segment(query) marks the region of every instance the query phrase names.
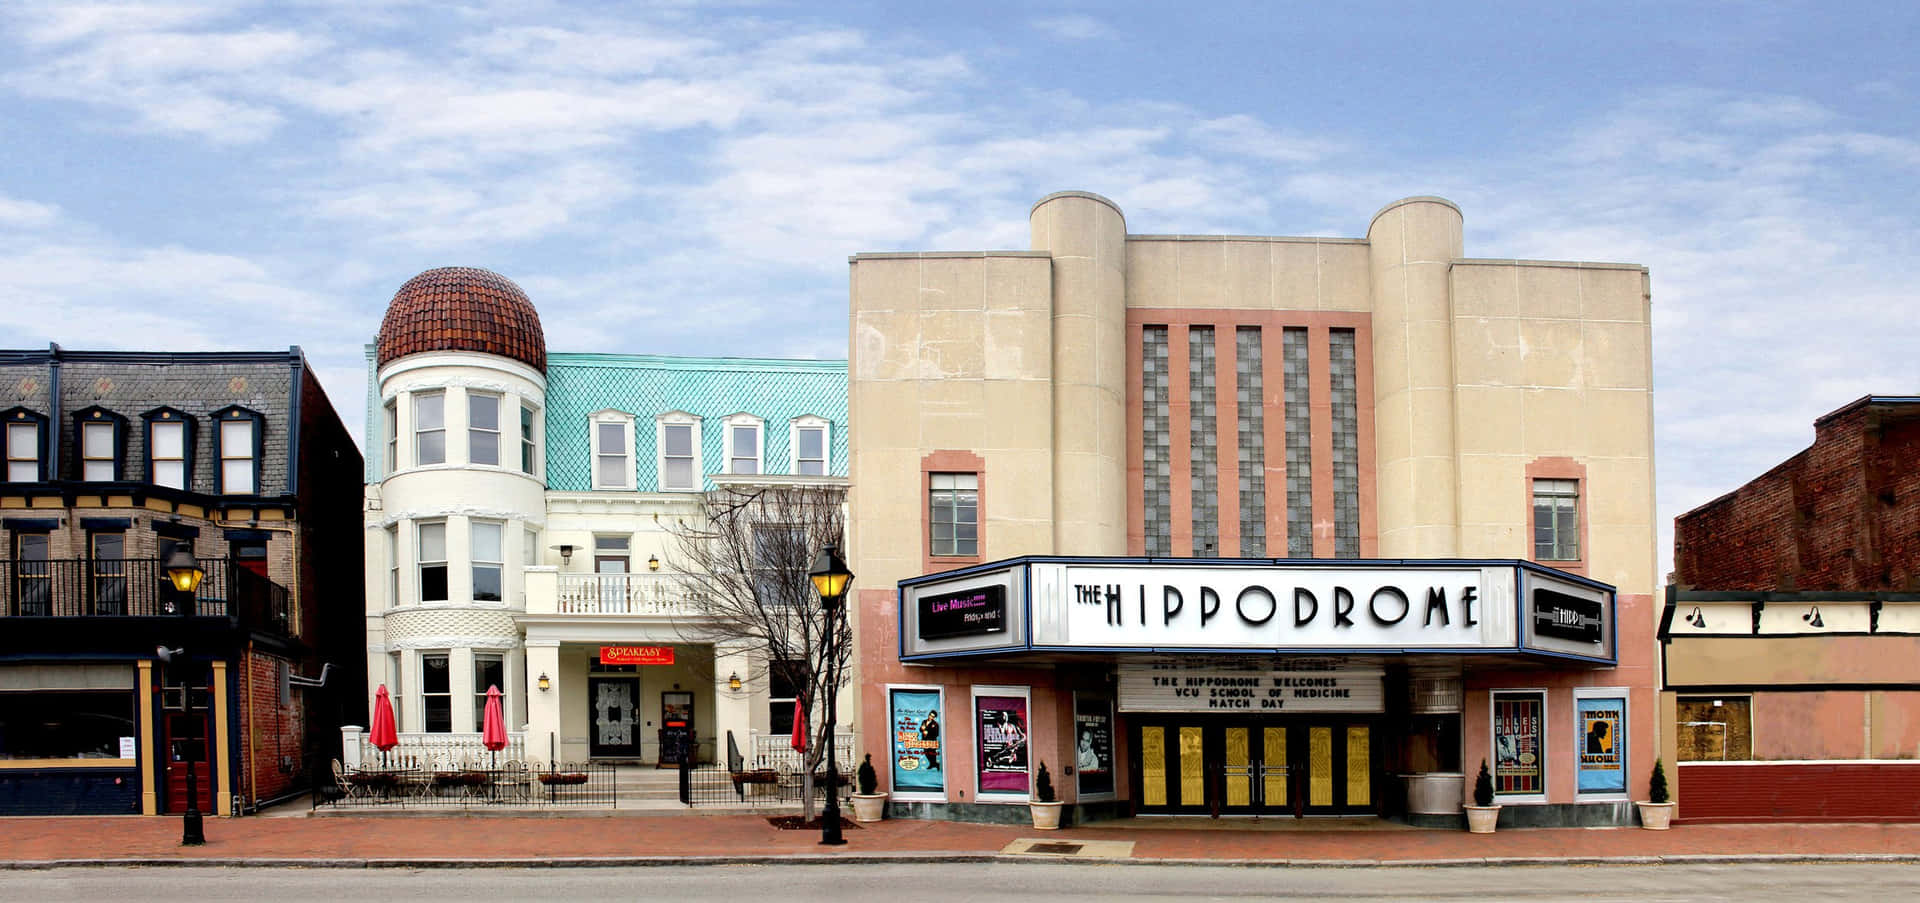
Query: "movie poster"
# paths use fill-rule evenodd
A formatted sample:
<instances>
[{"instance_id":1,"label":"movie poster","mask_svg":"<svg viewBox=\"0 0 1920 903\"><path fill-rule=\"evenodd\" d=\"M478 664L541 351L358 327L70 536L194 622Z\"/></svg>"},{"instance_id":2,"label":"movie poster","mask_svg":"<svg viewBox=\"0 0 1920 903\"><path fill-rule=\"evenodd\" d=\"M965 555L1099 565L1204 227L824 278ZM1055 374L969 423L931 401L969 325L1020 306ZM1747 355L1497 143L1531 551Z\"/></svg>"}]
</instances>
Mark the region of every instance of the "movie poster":
<instances>
[{"instance_id":1,"label":"movie poster","mask_svg":"<svg viewBox=\"0 0 1920 903\"><path fill-rule=\"evenodd\" d=\"M1029 774L1027 701L1024 697L980 696L975 698L979 772L979 792L1021 794L1030 793Z\"/></svg>"},{"instance_id":2,"label":"movie poster","mask_svg":"<svg viewBox=\"0 0 1920 903\"><path fill-rule=\"evenodd\" d=\"M944 789L944 767L941 742L941 692L936 689L892 689L890 697L890 714L893 738L892 753L892 791L896 793L942 793Z\"/></svg>"},{"instance_id":3,"label":"movie poster","mask_svg":"<svg viewBox=\"0 0 1920 903\"><path fill-rule=\"evenodd\" d=\"M1078 782L1078 791L1081 796L1113 793L1115 788L1113 763L1112 702L1104 696L1075 695L1076 758L1075 767Z\"/></svg>"},{"instance_id":4,"label":"movie poster","mask_svg":"<svg viewBox=\"0 0 1920 903\"><path fill-rule=\"evenodd\" d=\"M1493 697L1495 758L1493 774L1496 794L1544 794L1544 764L1542 736L1542 697L1535 693L1495 693Z\"/></svg>"},{"instance_id":5,"label":"movie poster","mask_svg":"<svg viewBox=\"0 0 1920 903\"><path fill-rule=\"evenodd\" d=\"M1627 791L1625 754L1626 744L1625 699L1618 697L1604 698L1584 698L1576 701L1578 758L1578 791L1582 793L1623 793Z\"/></svg>"}]
</instances>

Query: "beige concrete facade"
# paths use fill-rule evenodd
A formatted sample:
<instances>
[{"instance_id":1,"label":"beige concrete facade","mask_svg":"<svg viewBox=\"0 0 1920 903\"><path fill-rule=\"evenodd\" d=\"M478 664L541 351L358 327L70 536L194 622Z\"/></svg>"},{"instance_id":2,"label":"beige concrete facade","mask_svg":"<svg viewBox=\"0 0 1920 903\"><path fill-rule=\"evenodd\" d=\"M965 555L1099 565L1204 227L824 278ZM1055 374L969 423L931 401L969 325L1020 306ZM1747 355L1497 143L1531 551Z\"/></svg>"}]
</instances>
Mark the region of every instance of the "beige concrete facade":
<instances>
[{"instance_id":1,"label":"beige concrete facade","mask_svg":"<svg viewBox=\"0 0 1920 903\"><path fill-rule=\"evenodd\" d=\"M1171 389L1171 556L1202 555L1200 535L1217 536L1219 557L1288 557L1280 332L1300 331L1311 347L1312 558L1336 557L1336 532L1359 536L1350 558L1533 558L1531 480L1570 478L1580 482L1579 561L1546 563L1618 588L1618 668L1530 671L1468 668L1462 758L1474 764L1490 753L1486 690L1495 687L1545 687L1547 716L1561 730L1577 687L1630 687L1633 786L1642 794L1654 756L1655 517L1653 483L1649 279L1644 266L1467 258L1459 208L1442 198L1410 197L1380 209L1360 238L1132 235L1118 204L1096 195L1067 191L1044 198L1030 210L1032 250L863 254L850 259L851 564L862 592L862 725L886 725L885 683L945 685L952 726L967 725L966 686L981 683L1032 685L1035 753L1053 762L1070 750L1071 704L1042 700L1048 688L1069 686L1059 669L1001 660L979 668L906 666L898 660L895 587L900 580L1023 555L1136 556L1152 554L1143 520L1142 329L1167 328ZM1185 387L1189 329L1264 330L1265 380L1255 401L1265 407L1265 547L1241 520L1247 496L1231 430L1236 373L1232 338L1218 339L1218 412L1204 412ZM978 555L936 558L929 549L925 462L940 455L974 455L982 462ZM1350 331L1357 341L1358 425L1358 524L1338 525L1330 423L1326 336ZM1197 473L1194 424L1217 415L1218 511L1196 515L1186 477ZM1546 802L1574 802L1571 769L1549 775ZM866 750L883 759L885 732L865 731Z\"/></svg>"}]
</instances>

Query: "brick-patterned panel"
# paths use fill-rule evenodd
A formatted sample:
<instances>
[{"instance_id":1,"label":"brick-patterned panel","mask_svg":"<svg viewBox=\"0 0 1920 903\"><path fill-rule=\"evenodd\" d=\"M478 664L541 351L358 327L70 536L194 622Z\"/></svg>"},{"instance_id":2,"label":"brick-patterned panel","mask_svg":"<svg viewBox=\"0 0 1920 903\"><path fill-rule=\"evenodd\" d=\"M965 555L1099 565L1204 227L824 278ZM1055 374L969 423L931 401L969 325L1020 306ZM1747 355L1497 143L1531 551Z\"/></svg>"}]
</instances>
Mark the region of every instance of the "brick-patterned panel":
<instances>
[{"instance_id":1,"label":"brick-patterned panel","mask_svg":"<svg viewBox=\"0 0 1920 903\"><path fill-rule=\"evenodd\" d=\"M286 660L256 652L247 658L241 691L244 696L241 769L248 769L242 793L251 802L271 800L289 793L301 783L304 760L303 742L306 721L303 691L289 692L287 704L283 704L280 692L280 667Z\"/></svg>"},{"instance_id":2,"label":"brick-patterned panel","mask_svg":"<svg viewBox=\"0 0 1920 903\"><path fill-rule=\"evenodd\" d=\"M1681 764L1678 769L1678 820L1696 823L1766 821L1920 821L1920 762L1910 763L1728 764Z\"/></svg>"}]
</instances>

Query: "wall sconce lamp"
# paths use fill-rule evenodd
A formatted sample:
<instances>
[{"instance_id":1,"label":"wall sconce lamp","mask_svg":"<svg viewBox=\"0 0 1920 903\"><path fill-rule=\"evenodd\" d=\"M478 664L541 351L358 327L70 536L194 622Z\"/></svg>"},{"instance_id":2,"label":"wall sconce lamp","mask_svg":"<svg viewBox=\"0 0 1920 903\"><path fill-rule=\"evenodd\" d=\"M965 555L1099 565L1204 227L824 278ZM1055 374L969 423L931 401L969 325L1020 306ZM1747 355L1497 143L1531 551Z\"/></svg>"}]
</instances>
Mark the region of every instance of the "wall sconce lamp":
<instances>
[{"instance_id":1,"label":"wall sconce lamp","mask_svg":"<svg viewBox=\"0 0 1920 903\"><path fill-rule=\"evenodd\" d=\"M551 682L549 676L543 672L537 677L537 686L540 691L545 692L551 690Z\"/></svg>"},{"instance_id":2,"label":"wall sconce lamp","mask_svg":"<svg viewBox=\"0 0 1920 903\"><path fill-rule=\"evenodd\" d=\"M661 564L657 556L650 555L647 563L649 571L656 572L659 570Z\"/></svg>"},{"instance_id":3,"label":"wall sconce lamp","mask_svg":"<svg viewBox=\"0 0 1920 903\"><path fill-rule=\"evenodd\" d=\"M1699 607L1695 606L1692 611L1683 619L1688 623L1696 628L1703 629L1706 627L1705 619Z\"/></svg>"},{"instance_id":4,"label":"wall sconce lamp","mask_svg":"<svg viewBox=\"0 0 1920 903\"><path fill-rule=\"evenodd\" d=\"M735 672L730 675L728 682L729 690L736 691L742 690L743 682L740 676Z\"/></svg>"},{"instance_id":5,"label":"wall sconce lamp","mask_svg":"<svg viewBox=\"0 0 1920 903\"><path fill-rule=\"evenodd\" d=\"M1810 626L1817 628L1825 627L1818 605L1813 605L1807 613L1802 616L1803 620L1808 622Z\"/></svg>"},{"instance_id":6,"label":"wall sconce lamp","mask_svg":"<svg viewBox=\"0 0 1920 903\"><path fill-rule=\"evenodd\" d=\"M551 547L559 552L563 562L563 564L570 563L570 559L575 547L570 544L562 544Z\"/></svg>"}]
</instances>

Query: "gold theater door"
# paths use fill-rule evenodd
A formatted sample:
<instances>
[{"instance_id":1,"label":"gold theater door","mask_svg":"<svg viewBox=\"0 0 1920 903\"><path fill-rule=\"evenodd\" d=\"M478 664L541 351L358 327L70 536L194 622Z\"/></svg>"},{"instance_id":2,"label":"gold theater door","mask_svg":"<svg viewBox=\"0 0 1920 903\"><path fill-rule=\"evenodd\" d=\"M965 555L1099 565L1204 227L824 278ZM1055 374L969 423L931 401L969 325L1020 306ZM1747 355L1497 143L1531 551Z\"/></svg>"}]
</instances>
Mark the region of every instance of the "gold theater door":
<instances>
[{"instance_id":1,"label":"gold theater door","mask_svg":"<svg viewBox=\"0 0 1920 903\"><path fill-rule=\"evenodd\" d=\"M1133 796L1138 814L1276 815L1281 814L1371 814L1376 808L1374 729L1370 721L1350 718L1248 719L1216 719L1201 717L1150 716L1136 720L1131 732L1135 758Z\"/></svg>"}]
</instances>

